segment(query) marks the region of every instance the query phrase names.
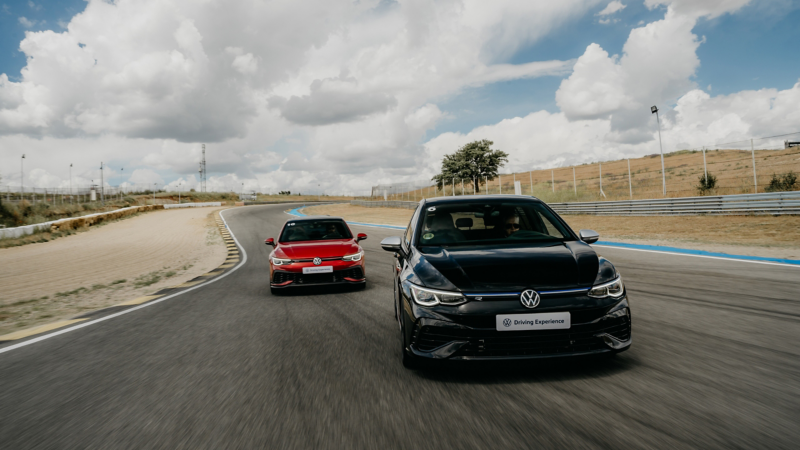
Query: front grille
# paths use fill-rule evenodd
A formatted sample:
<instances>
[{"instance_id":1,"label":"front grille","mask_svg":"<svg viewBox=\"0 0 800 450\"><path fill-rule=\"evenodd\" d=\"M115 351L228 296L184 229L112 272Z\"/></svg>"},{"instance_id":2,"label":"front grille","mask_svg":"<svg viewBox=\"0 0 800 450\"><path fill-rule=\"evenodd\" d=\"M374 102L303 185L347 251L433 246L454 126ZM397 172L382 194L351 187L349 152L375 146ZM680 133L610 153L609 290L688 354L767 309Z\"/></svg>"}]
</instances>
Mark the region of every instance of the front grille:
<instances>
[{"instance_id":1,"label":"front grille","mask_svg":"<svg viewBox=\"0 0 800 450\"><path fill-rule=\"evenodd\" d=\"M333 283L344 282L344 278L360 279L364 278L363 272L361 267L354 267L348 269L336 271L331 273L309 274L295 273L291 272L275 271L273 275L273 283L278 284L284 283L291 280L296 285L307 285Z\"/></svg>"},{"instance_id":2,"label":"front grille","mask_svg":"<svg viewBox=\"0 0 800 450\"><path fill-rule=\"evenodd\" d=\"M630 323L627 317L608 319L595 324L577 325L565 330L519 331L500 332L495 330L475 330L425 326L417 330L414 341L415 346L421 351L429 351L453 341L468 341L469 343L460 349L454 356L471 356L488 357L552 355L586 352L608 348L601 339L594 336L599 333L608 333L621 340L627 340L630 336Z\"/></svg>"}]
</instances>

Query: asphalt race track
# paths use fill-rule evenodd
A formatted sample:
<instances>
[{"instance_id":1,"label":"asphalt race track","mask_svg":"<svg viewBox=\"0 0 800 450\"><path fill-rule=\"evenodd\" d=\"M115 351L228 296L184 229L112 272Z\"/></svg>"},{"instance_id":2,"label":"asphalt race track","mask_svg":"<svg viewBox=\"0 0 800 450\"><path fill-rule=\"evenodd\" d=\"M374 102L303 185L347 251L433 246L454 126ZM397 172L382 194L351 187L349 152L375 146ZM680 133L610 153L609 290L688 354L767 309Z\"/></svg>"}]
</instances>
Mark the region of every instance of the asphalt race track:
<instances>
[{"instance_id":1,"label":"asphalt race track","mask_svg":"<svg viewBox=\"0 0 800 450\"><path fill-rule=\"evenodd\" d=\"M242 207L224 212L231 230L247 254L245 265L211 285L130 313L0 354L0 448L434 448L798 448L800 431L800 268L603 248L597 250L616 264L626 281L633 307L633 349L611 360L585 360L517 366L462 364L415 372L404 369L400 363L398 327L393 318L391 278L392 255L379 249L380 239L400 232L377 228L353 227L370 235L365 242L368 284L365 291L307 292L273 298L269 290L266 237L274 237L287 217L284 205Z\"/></svg>"}]
</instances>

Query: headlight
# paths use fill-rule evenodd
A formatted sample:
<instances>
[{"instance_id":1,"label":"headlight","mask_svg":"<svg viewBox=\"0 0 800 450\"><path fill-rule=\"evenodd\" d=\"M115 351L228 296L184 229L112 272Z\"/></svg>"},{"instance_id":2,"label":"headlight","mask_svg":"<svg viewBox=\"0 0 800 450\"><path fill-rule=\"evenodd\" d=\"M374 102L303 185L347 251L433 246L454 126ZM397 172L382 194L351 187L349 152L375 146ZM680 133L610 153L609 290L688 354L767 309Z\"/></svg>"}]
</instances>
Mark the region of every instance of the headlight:
<instances>
[{"instance_id":1,"label":"headlight","mask_svg":"<svg viewBox=\"0 0 800 450\"><path fill-rule=\"evenodd\" d=\"M271 258L271 262L276 266L291 264L292 261L289 259L283 259L272 257Z\"/></svg>"},{"instance_id":2,"label":"headlight","mask_svg":"<svg viewBox=\"0 0 800 450\"><path fill-rule=\"evenodd\" d=\"M363 253L364 252L360 252L352 255L347 255L342 258L343 261L359 261L362 259Z\"/></svg>"},{"instance_id":3,"label":"headlight","mask_svg":"<svg viewBox=\"0 0 800 450\"><path fill-rule=\"evenodd\" d=\"M612 297L617 298L622 296L624 292L624 285L621 277L619 277L610 282L595 286L588 292L588 297L599 298L603 298Z\"/></svg>"},{"instance_id":4,"label":"headlight","mask_svg":"<svg viewBox=\"0 0 800 450\"><path fill-rule=\"evenodd\" d=\"M425 288L406 282L411 291L415 302L423 306L434 306L439 304L448 305L457 305L465 302L466 298L459 292L444 291Z\"/></svg>"}]
</instances>

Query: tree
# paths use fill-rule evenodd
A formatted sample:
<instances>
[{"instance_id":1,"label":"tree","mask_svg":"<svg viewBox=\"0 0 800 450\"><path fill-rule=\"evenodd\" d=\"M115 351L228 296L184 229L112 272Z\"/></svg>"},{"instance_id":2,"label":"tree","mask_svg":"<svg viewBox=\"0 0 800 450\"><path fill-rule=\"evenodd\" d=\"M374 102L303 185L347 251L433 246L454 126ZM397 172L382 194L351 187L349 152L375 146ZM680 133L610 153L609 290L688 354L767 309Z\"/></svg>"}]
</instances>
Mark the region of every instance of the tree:
<instances>
[{"instance_id":1,"label":"tree","mask_svg":"<svg viewBox=\"0 0 800 450\"><path fill-rule=\"evenodd\" d=\"M702 175L699 178L699 183L697 187L698 191L699 191L700 195L704 195L708 192L712 190L716 187L717 178L709 173L708 176Z\"/></svg>"},{"instance_id":2,"label":"tree","mask_svg":"<svg viewBox=\"0 0 800 450\"><path fill-rule=\"evenodd\" d=\"M790 172L780 175L773 174L772 178L769 185L766 189L767 192L791 191L797 189L797 175L790 171Z\"/></svg>"},{"instance_id":3,"label":"tree","mask_svg":"<svg viewBox=\"0 0 800 450\"><path fill-rule=\"evenodd\" d=\"M485 140L471 142L458 149L455 153L443 157L441 172L432 178L440 188L445 184L451 183L453 179L457 180L466 179L473 183L475 191L479 193L481 183L484 179L493 180L498 174L498 169L503 163L508 161L508 154L500 150L492 150L493 141Z\"/></svg>"}]
</instances>

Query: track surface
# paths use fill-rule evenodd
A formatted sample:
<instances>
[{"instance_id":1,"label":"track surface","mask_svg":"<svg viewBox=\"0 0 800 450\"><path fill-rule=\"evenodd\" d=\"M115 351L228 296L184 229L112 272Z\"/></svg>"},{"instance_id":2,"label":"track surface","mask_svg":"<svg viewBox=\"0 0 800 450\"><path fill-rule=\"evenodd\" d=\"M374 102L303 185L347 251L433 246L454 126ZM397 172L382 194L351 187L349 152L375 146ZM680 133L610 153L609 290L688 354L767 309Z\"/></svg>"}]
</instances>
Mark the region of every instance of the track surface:
<instances>
[{"instance_id":1,"label":"track surface","mask_svg":"<svg viewBox=\"0 0 800 450\"><path fill-rule=\"evenodd\" d=\"M352 292L305 292L300 295L273 297L268 290L266 237L275 237L285 219L285 205L238 208L225 213L231 229L248 254L248 263L229 276L206 287L120 317L0 354L0 448L396 448L795 448L800 440L800 287L800 269L603 248L598 251L616 263L626 280L634 313L634 345L614 360L514 366L461 365L417 372L405 370L400 364L398 328L392 317L391 255L379 249L379 240L398 231L353 227L366 234L367 290Z\"/></svg>"}]
</instances>

